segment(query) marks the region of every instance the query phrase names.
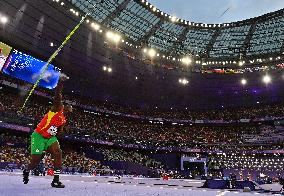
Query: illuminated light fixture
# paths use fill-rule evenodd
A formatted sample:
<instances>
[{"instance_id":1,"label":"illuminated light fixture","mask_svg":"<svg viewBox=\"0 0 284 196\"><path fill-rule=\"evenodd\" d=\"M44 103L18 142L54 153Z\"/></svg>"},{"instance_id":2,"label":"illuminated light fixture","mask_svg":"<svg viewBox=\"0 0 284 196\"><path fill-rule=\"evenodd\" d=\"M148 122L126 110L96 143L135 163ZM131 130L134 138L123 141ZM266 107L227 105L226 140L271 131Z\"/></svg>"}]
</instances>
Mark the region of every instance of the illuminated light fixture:
<instances>
[{"instance_id":1,"label":"illuminated light fixture","mask_svg":"<svg viewBox=\"0 0 284 196\"><path fill-rule=\"evenodd\" d=\"M6 24L8 22L8 18L5 16L0 16L0 21L2 24Z\"/></svg>"},{"instance_id":2,"label":"illuminated light fixture","mask_svg":"<svg viewBox=\"0 0 284 196\"><path fill-rule=\"evenodd\" d=\"M54 43L52 42L50 42L50 46L53 47L54 45Z\"/></svg>"},{"instance_id":3,"label":"illuminated light fixture","mask_svg":"<svg viewBox=\"0 0 284 196\"><path fill-rule=\"evenodd\" d=\"M112 72L112 68L109 67L107 70L109 73Z\"/></svg>"},{"instance_id":4,"label":"illuminated light fixture","mask_svg":"<svg viewBox=\"0 0 284 196\"><path fill-rule=\"evenodd\" d=\"M270 61L274 60L272 59L274 58L270 57Z\"/></svg>"},{"instance_id":5,"label":"illuminated light fixture","mask_svg":"<svg viewBox=\"0 0 284 196\"><path fill-rule=\"evenodd\" d=\"M59 5L63 6L64 4L64 2L60 2L62 3Z\"/></svg>"},{"instance_id":6,"label":"illuminated light fixture","mask_svg":"<svg viewBox=\"0 0 284 196\"><path fill-rule=\"evenodd\" d=\"M88 18L86 21L86 23L89 23L90 22Z\"/></svg>"},{"instance_id":7,"label":"illuminated light fixture","mask_svg":"<svg viewBox=\"0 0 284 196\"><path fill-rule=\"evenodd\" d=\"M136 75L135 80L138 80L138 77Z\"/></svg>"},{"instance_id":8,"label":"illuminated light fixture","mask_svg":"<svg viewBox=\"0 0 284 196\"><path fill-rule=\"evenodd\" d=\"M188 64L192 63L192 59L189 57L185 57L181 59L181 62L186 65L190 65Z\"/></svg>"},{"instance_id":9,"label":"illuminated light fixture","mask_svg":"<svg viewBox=\"0 0 284 196\"><path fill-rule=\"evenodd\" d=\"M125 42L122 38L122 43L124 43Z\"/></svg>"},{"instance_id":10,"label":"illuminated light fixture","mask_svg":"<svg viewBox=\"0 0 284 196\"><path fill-rule=\"evenodd\" d=\"M179 83L183 85L186 85L190 82L188 80L184 78L185 79L179 79Z\"/></svg>"},{"instance_id":11,"label":"illuminated light fixture","mask_svg":"<svg viewBox=\"0 0 284 196\"><path fill-rule=\"evenodd\" d=\"M58 0L54 0L58 3L60 1Z\"/></svg>"},{"instance_id":12,"label":"illuminated light fixture","mask_svg":"<svg viewBox=\"0 0 284 196\"><path fill-rule=\"evenodd\" d=\"M95 30L98 31L100 29L100 25L99 25L96 23L91 23L91 27Z\"/></svg>"},{"instance_id":13,"label":"illuminated light fixture","mask_svg":"<svg viewBox=\"0 0 284 196\"><path fill-rule=\"evenodd\" d=\"M176 22L177 21L177 17L173 16L172 15L171 20L172 22Z\"/></svg>"},{"instance_id":14,"label":"illuminated light fixture","mask_svg":"<svg viewBox=\"0 0 284 196\"><path fill-rule=\"evenodd\" d=\"M155 7L153 7L153 11L156 12L157 10L157 8Z\"/></svg>"},{"instance_id":15,"label":"illuminated light fixture","mask_svg":"<svg viewBox=\"0 0 284 196\"><path fill-rule=\"evenodd\" d=\"M247 84L247 80L246 79L242 79L241 82L242 85L246 85Z\"/></svg>"},{"instance_id":16,"label":"illuminated light fixture","mask_svg":"<svg viewBox=\"0 0 284 196\"><path fill-rule=\"evenodd\" d=\"M107 67L105 66L103 66L103 71L107 71Z\"/></svg>"},{"instance_id":17,"label":"illuminated light fixture","mask_svg":"<svg viewBox=\"0 0 284 196\"><path fill-rule=\"evenodd\" d=\"M101 33L104 31L100 30L98 31Z\"/></svg>"},{"instance_id":18,"label":"illuminated light fixture","mask_svg":"<svg viewBox=\"0 0 284 196\"><path fill-rule=\"evenodd\" d=\"M78 16L79 16L79 12L76 12L75 15Z\"/></svg>"},{"instance_id":19,"label":"illuminated light fixture","mask_svg":"<svg viewBox=\"0 0 284 196\"><path fill-rule=\"evenodd\" d=\"M161 54L157 53L157 57L161 56L159 55Z\"/></svg>"},{"instance_id":20,"label":"illuminated light fixture","mask_svg":"<svg viewBox=\"0 0 284 196\"><path fill-rule=\"evenodd\" d=\"M154 49L150 49L148 52L148 54L152 59L155 55L156 57L156 51Z\"/></svg>"},{"instance_id":21,"label":"illuminated light fixture","mask_svg":"<svg viewBox=\"0 0 284 196\"><path fill-rule=\"evenodd\" d=\"M145 47L143 50L144 53L147 53L147 49Z\"/></svg>"},{"instance_id":22,"label":"illuminated light fixture","mask_svg":"<svg viewBox=\"0 0 284 196\"><path fill-rule=\"evenodd\" d=\"M263 78L263 82L266 84L270 83L272 80L270 76L269 75L265 75Z\"/></svg>"},{"instance_id":23,"label":"illuminated light fixture","mask_svg":"<svg viewBox=\"0 0 284 196\"><path fill-rule=\"evenodd\" d=\"M106 34L106 37L110 40L116 43L118 43L120 41L121 37L121 36L110 31L109 30ZM126 43L127 45L127 42Z\"/></svg>"},{"instance_id":24,"label":"illuminated light fixture","mask_svg":"<svg viewBox=\"0 0 284 196\"><path fill-rule=\"evenodd\" d=\"M171 59L174 61L177 59L175 58Z\"/></svg>"},{"instance_id":25,"label":"illuminated light fixture","mask_svg":"<svg viewBox=\"0 0 284 196\"><path fill-rule=\"evenodd\" d=\"M240 61L239 64L239 66L243 66L244 65L244 61Z\"/></svg>"}]
</instances>

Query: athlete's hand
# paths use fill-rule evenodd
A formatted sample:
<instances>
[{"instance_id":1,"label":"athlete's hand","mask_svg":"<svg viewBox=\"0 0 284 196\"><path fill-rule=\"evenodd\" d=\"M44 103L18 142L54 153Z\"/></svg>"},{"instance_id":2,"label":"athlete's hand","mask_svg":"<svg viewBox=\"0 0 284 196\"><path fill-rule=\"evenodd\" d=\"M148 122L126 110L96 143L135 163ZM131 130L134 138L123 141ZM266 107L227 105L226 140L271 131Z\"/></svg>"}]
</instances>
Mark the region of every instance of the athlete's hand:
<instances>
[{"instance_id":1,"label":"athlete's hand","mask_svg":"<svg viewBox=\"0 0 284 196\"><path fill-rule=\"evenodd\" d=\"M60 75L60 79L61 81L65 81L69 80L69 78L66 74L62 73Z\"/></svg>"}]
</instances>

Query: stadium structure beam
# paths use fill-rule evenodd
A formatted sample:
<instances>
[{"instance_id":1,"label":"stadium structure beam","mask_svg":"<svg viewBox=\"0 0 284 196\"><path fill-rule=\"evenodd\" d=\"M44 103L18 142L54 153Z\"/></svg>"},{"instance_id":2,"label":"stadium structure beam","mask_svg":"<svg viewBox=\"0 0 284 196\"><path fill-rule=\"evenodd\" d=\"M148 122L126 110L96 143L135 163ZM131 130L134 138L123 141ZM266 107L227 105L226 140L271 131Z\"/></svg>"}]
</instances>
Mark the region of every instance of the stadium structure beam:
<instances>
[{"instance_id":1,"label":"stadium structure beam","mask_svg":"<svg viewBox=\"0 0 284 196\"><path fill-rule=\"evenodd\" d=\"M210 55L210 51L214 49L213 48L215 42L217 38L221 33L221 28L217 28L211 38L211 39L208 44L206 48L205 53L206 57L209 57Z\"/></svg>"},{"instance_id":2,"label":"stadium structure beam","mask_svg":"<svg viewBox=\"0 0 284 196\"><path fill-rule=\"evenodd\" d=\"M280 50L281 54L283 54L284 52L284 40L283 42Z\"/></svg>"},{"instance_id":3,"label":"stadium structure beam","mask_svg":"<svg viewBox=\"0 0 284 196\"><path fill-rule=\"evenodd\" d=\"M245 57L246 57L247 51L247 50L250 46L250 42L256 29L257 23L257 21L254 21L251 25L250 30L249 28L249 32L245 39L243 46L242 45L241 51L244 56Z\"/></svg>"},{"instance_id":4,"label":"stadium structure beam","mask_svg":"<svg viewBox=\"0 0 284 196\"><path fill-rule=\"evenodd\" d=\"M102 21L102 24L107 26L109 23L110 22L123 10L126 8L130 1L131 0L124 0L117 8Z\"/></svg>"},{"instance_id":5,"label":"stadium structure beam","mask_svg":"<svg viewBox=\"0 0 284 196\"><path fill-rule=\"evenodd\" d=\"M138 40L138 43L141 42L147 43L148 45L148 41L151 36L154 35L157 30L161 27L164 22L161 18L158 23L151 28L145 35Z\"/></svg>"},{"instance_id":6,"label":"stadium structure beam","mask_svg":"<svg viewBox=\"0 0 284 196\"><path fill-rule=\"evenodd\" d=\"M177 51L177 47L180 46L178 45L183 46L183 42L186 40L186 36L189 31L189 30L190 29L188 25L183 31L178 38L178 39L169 50L170 51L166 51L168 52L172 55L173 54L177 54L176 49Z\"/></svg>"}]
</instances>

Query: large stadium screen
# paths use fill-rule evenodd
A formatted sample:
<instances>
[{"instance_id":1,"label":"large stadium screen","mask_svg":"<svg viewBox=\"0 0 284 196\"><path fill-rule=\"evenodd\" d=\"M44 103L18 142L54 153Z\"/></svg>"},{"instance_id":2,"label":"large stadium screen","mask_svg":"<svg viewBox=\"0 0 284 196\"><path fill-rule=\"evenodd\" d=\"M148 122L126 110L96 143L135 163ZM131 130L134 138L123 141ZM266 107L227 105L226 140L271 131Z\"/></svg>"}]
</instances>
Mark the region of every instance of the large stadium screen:
<instances>
[{"instance_id":1,"label":"large stadium screen","mask_svg":"<svg viewBox=\"0 0 284 196\"><path fill-rule=\"evenodd\" d=\"M44 65L47 63L31 56L23 53L14 49L11 53L3 67L3 72L8 75L25 81L30 83L35 84L44 70ZM60 73L59 72L53 65L49 64L47 69L39 83L39 86L45 87L46 88L51 89L55 88L58 82Z\"/></svg>"},{"instance_id":2,"label":"large stadium screen","mask_svg":"<svg viewBox=\"0 0 284 196\"><path fill-rule=\"evenodd\" d=\"M13 48L1 42L0 43L0 71L1 71L4 64L5 64L6 60L8 57L12 49Z\"/></svg>"}]
</instances>

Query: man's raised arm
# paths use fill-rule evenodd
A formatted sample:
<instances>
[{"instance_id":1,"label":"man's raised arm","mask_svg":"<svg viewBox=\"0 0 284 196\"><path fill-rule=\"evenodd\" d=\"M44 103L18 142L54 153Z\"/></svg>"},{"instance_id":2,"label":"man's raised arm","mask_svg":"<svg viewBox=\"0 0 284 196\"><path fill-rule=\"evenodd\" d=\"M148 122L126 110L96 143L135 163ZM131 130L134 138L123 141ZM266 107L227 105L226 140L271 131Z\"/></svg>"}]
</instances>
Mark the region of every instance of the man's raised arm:
<instances>
[{"instance_id":1,"label":"man's raised arm","mask_svg":"<svg viewBox=\"0 0 284 196\"><path fill-rule=\"evenodd\" d=\"M66 74L61 74L60 77L59 81L55 90L55 95L53 99L53 105L51 109L53 112L57 112L61 110L63 106L62 99L63 84L64 82L65 81L69 79L70 78L65 75Z\"/></svg>"}]
</instances>

